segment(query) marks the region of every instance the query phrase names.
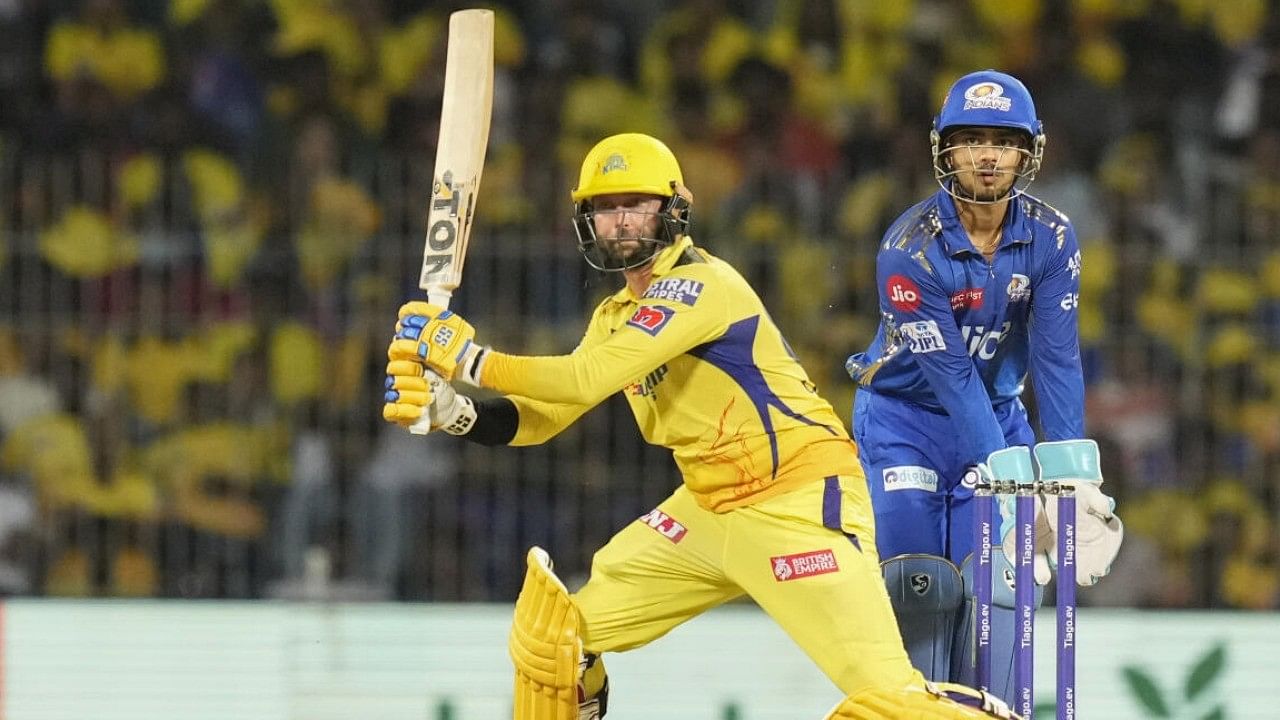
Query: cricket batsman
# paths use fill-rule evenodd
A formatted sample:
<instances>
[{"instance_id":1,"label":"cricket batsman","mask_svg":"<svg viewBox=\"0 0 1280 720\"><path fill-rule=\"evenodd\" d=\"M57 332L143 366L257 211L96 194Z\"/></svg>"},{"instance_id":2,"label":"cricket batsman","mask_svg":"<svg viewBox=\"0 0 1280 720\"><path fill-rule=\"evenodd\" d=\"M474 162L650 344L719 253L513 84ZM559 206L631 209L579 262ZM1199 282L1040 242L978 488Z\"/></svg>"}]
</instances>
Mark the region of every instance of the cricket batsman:
<instances>
[{"instance_id":1,"label":"cricket batsman","mask_svg":"<svg viewBox=\"0 0 1280 720\"><path fill-rule=\"evenodd\" d=\"M695 245L689 234L691 201L675 157L662 142L642 134L621 134L604 139L587 154L572 198L579 249L591 267L621 276L624 286L595 308L579 346L568 355L532 357L503 353L478 343L472 326L457 314L420 301L403 305L389 351L384 418L406 426L428 413L432 427L483 444L525 446L546 442L608 396L623 392L646 441L671 449L684 481L667 500L619 532L594 556L589 580L576 594L567 592L542 548L529 550L526 579L518 600L508 647L515 666L514 717L518 720L575 720L605 716L609 684L601 654L640 648L708 609L746 594L757 602L848 697L828 717L851 719L1013 717L998 700L962 687L928 684L909 663L879 571L871 506L854 444L829 404L818 395L757 296L735 269ZM502 397L477 402L455 391L448 381L496 390Z\"/></svg>"},{"instance_id":2,"label":"cricket batsman","mask_svg":"<svg viewBox=\"0 0 1280 720\"><path fill-rule=\"evenodd\" d=\"M1025 192L1040 168L1046 138L1029 92L1019 80L1002 72L984 70L961 77L949 90L930 134L934 172L941 189L904 212L885 233L876 260L882 322L869 348L848 358L847 369L858 385L852 421L876 517L877 544L892 601L913 663L931 680L973 682L969 609L972 593L959 569L972 550L973 486L991 470L998 456L1032 452L1041 478L1075 484L1078 505L1077 583L1089 586L1108 573L1124 534L1112 500L1102 493L1097 445L1084 437L1084 396L1077 323L1081 258L1074 229L1065 215ZM1013 587L1012 497L1001 509L1004 552L995 551L992 693L1012 701ZM1055 559L1056 500L1037 509L1037 585L1047 584ZM1038 444L1020 397L1029 371L1034 385L1044 442ZM1033 476L998 479L1032 482Z\"/></svg>"}]
</instances>

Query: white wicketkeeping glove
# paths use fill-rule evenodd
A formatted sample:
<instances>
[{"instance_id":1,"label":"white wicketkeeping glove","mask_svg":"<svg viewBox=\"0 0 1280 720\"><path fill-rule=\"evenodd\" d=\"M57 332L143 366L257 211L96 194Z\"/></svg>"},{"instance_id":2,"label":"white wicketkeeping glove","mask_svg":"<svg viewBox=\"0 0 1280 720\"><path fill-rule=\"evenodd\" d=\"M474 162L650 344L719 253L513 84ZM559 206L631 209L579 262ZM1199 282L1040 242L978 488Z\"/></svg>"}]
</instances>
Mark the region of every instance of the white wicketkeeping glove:
<instances>
[{"instance_id":1,"label":"white wicketkeeping glove","mask_svg":"<svg viewBox=\"0 0 1280 720\"><path fill-rule=\"evenodd\" d=\"M1020 484L1032 483L1035 478L1030 449L1024 446L1016 446L996 451L990 454L986 462L978 465L978 472L987 480L1015 481ZM1043 500L1037 494L1034 498L1035 508L1034 552L1033 561L1035 582L1039 585L1046 585L1052 577L1049 558L1045 550L1053 544L1054 536L1047 520ZM1016 567L1018 555L1018 540L1016 530L1016 495L1002 495L999 502L1000 522L999 533L1001 548L1009 562Z\"/></svg>"},{"instance_id":2,"label":"white wicketkeeping glove","mask_svg":"<svg viewBox=\"0 0 1280 720\"><path fill-rule=\"evenodd\" d=\"M1056 482L1074 485L1076 501L1076 549L1077 585L1091 586L1108 573L1123 541L1124 533L1123 523L1115 513L1115 500L1101 492L1102 481L1097 443L1093 440L1082 439L1038 443L1033 450L1040 469L1040 480L1046 482ZM1058 524L1057 501L1047 503L1046 515L1054 540L1048 551L1056 568L1056 539Z\"/></svg>"}]
</instances>

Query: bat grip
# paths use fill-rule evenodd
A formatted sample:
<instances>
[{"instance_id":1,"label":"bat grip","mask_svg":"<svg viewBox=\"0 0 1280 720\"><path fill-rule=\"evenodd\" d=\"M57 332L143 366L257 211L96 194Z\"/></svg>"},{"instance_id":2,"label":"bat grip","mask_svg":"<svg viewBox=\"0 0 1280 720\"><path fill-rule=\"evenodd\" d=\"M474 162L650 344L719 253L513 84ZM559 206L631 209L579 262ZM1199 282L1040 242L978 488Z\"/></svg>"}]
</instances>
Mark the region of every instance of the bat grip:
<instances>
[{"instance_id":1,"label":"bat grip","mask_svg":"<svg viewBox=\"0 0 1280 720\"><path fill-rule=\"evenodd\" d=\"M430 303L444 308L448 308L451 298L452 292L448 289L432 289L428 291L428 299ZM427 435L431 429L429 409L416 422L409 426L410 433L417 435Z\"/></svg>"},{"instance_id":2,"label":"bat grip","mask_svg":"<svg viewBox=\"0 0 1280 720\"><path fill-rule=\"evenodd\" d=\"M447 309L450 303L452 291L448 289L438 288L428 289L428 299L431 304Z\"/></svg>"}]
</instances>

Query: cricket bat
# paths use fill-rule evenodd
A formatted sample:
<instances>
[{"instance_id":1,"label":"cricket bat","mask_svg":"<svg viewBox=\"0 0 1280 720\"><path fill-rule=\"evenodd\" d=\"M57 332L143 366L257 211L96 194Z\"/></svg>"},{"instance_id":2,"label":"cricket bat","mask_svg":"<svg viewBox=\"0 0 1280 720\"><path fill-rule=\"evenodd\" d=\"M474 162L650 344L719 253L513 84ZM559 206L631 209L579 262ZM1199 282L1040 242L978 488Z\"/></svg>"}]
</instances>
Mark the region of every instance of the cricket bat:
<instances>
[{"instance_id":1,"label":"cricket bat","mask_svg":"<svg viewBox=\"0 0 1280 720\"><path fill-rule=\"evenodd\" d=\"M448 308L452 294L461 281L488 141L492 107L494 15L490 10L466 9L450 15L443 98L419 288L426 291L430 302ZM429 432L429 418L425 415L409 429L417 435Z\"/></svg>"}]
</instances>

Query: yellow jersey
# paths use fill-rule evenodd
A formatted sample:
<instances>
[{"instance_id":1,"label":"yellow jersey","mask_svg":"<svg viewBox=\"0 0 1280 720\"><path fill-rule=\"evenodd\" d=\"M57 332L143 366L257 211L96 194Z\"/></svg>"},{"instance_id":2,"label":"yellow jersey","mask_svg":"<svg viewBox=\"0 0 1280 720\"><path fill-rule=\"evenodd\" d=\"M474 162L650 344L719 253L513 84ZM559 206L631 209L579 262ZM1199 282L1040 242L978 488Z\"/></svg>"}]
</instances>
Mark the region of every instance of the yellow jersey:
<instances>
[{"instance_id":1,"label":"yellow jersey","mask_svg":"<svg viewBox=\"0 0 1280 720\"><path fill-rule=\"evenodd\" d=\"M519 426L511 445L530 445L545 442L613 393L623 391L646 441L672 450L685 483L701 507L722 513L834 475L861 477L856 448L830 404L820 396L750 285L732 266L694 246L687 236L655 258L650 285L641 298L626 287L602 302L594 311L582 341L571 354L559 356L516 356L491 351L481 371L481 385L507 394L519 411Z\"/></svg>"}]
</instances>

